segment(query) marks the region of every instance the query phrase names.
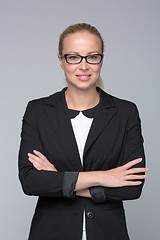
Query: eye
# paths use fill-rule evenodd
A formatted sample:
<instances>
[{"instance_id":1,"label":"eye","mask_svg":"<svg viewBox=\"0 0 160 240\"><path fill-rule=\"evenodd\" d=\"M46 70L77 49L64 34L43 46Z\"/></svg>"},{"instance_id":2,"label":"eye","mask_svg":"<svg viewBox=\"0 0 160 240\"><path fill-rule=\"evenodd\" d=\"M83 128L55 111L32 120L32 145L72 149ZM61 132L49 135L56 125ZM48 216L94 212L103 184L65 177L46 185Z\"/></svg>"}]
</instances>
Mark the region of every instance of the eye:
<instances>
[{"instance_id":1,"label":"eye","mask_svg":"<svg viewBox=\"0 0 160 240\"><path fill-rule=\"evenodd\" d=\"M68 59L71 60L78 60L79 58L79 56L75 55L72 55L68 56Z\"/></svg>"},{"instance_id":2,"label":"eye","mask_svg":"<svg viewBox=\"0 0 160 240\"><path fill-rule=\"evenodd\" d=\"M99 58L99 56L97 55L89 55L88 58L92 60Z\"/></svg>"}]
</instances>

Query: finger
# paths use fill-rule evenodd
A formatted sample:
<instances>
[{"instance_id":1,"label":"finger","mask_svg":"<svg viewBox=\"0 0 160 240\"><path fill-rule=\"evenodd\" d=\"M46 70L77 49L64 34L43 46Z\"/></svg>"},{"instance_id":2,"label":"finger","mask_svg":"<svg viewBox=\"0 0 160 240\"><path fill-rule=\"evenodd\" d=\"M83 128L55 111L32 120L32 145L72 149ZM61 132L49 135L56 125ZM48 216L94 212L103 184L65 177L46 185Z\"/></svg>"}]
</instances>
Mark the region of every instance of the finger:
<instances>
[{"instance_id":1,"label":"finger","mask_svg":"<svg viewBox=\"0 0 160 240\"><path fill-rule=\"evenodd\" d=\"M41 170L41 167L38 162L34 161L33 159L29 158L29 160L37 170Z\"/></svg>"},{"instance_id":2,"label":"finger","mask_svg":"<svg viewBox=\"0 0 160 240\"><path fill-rule=\"evenodd\" d=\"M128 175L127 177L126 175L126 180L136 180L145 179L146 177L146 175Z\"/></svg>"},{"instance_id":3,"label":"finger","mask_svg":"<svg viewBox=\"0 0 160 240\"><path fill-rule=\"evenodd\" d=\"M30 157L28 159L34 166L35 167L39 170L42 169L44 169L44 167L42 163L43 162L38 162L38 161Z\"/></svg>"},{"instance_id":4,"label":"finger","mask_svg":"<svg viewBox=\"0 0 160 240\"><path fill-rule=\"evenodd\" d=\"M38 162L42 162L42 159L41 159L37 156L33 154L29 153L28 154L29 158L30 158Z\"/></svg>"},{"instance_id":5,"label":"finger","mask_svg":"<svg viewBox=\"0 0 160 240\"><path fill-rule=\"evenodd\" d=\"M146 168L134 168L127 170L127 174L131 174L138 173L146 172L149 170Z\"/></svg>"},{"instance_id":6,"label":"finger","mask_svg":"<svg viewBox=\"0 0 160 240\"><path fill-rule=\"evenodd\" d=\"M34 153L39 157L43 159L46 159L46 157L40 152L36 150L33 150Z\"/></svg>"},{"instance_id":7,"label":"finger","mask_svg":"<svg viewBox=\"0 0 160 240\"><path fill-rule=\"evenodd\" d=\"M125 184L125 186L135 186L143 184L142 183L142 181L126 181Z\"/></svg>"},{"instance_id":8,"label":"finger","mask_svg":"<svg viewBox=\"0 0 160 240\"><path fill-rule=\"evenodd\" d=\"M54 165L50 163L46 157L42 154L41 153L35 150L37 152L38 152L39 156L41 156L41 158L36 156L36 155L29 153L28 152L29 160L32 164L33 164L37 162L39 164L38 166L38 170L46 170L57 171L57 170ZM43 160L42 158L43 156Z\"/></svg>"},{"instance_id":9,"label":"finger","mask_svg":"<svg viewBox=\"0 0 160 240\"><path fill-rule=\"evenodd\" d=\"M39 165L40 165L40 163L34 159L30 157L28 159L32 164L35 163Z\"/></svg>"},{"instance_id":10,"label":"finger","mask_svg":"<svg viewBox=\"0 0 160 240\"><path fill-rule=\"evenodd\" d=\"M34 162L33 165L36 169L40 171L41 169L42 171L42 169L37 162Z\"/></svg>"},{"instance_id":11,"label":"finger","mask_svg":"<svg viewBox=\"0 0 160 240\"><path fill-rule=\"evenodd\" d=\"M133 160L129 162L122 166L122 168L127 169L128 169L141 162L142 160L142 158L138 158L138 159Z\"/></svg>"}]
</instances>

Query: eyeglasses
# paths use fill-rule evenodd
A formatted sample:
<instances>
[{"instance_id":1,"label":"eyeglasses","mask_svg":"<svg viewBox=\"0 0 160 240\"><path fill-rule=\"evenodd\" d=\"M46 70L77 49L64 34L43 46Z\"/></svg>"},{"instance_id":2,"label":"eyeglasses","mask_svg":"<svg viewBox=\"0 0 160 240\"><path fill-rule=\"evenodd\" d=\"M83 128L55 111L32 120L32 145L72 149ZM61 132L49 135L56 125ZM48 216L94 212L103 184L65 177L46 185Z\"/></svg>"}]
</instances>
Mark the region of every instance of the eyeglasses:
<instances>
[{"instance_id":1,"label":"eyeglasses","mask_svg":"<svg viewBox=\"0 0 160 240\"><path fill-rule=\"evenodd\" d=\"M95 54L84 56L79 55L75 54L65 54L60 57L65 58L66 62L69 64L78 64L83 60L81 59L85 58L86 62L90 64L97 64L101 63L101 62L103 58L103 54Z\"/></svg>"}]
</instances>

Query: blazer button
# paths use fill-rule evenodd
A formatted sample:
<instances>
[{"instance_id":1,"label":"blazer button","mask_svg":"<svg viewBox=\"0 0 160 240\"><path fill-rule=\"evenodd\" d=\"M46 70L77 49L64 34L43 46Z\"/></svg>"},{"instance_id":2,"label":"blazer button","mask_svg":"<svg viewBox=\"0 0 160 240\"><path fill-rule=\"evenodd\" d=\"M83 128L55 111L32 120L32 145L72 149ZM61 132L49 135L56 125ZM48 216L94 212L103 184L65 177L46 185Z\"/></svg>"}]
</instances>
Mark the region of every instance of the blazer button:
<instances>
[{"instance_id":1,"label":"blazer button","mask_svg":"<svg viewBox=\"0 0 160 240\"><path fill-rule=\"evenodd\" d=\"M87 217L91 219L95 216L94 215L93 212L87 212Z\"/></svg>"}]
</instances>

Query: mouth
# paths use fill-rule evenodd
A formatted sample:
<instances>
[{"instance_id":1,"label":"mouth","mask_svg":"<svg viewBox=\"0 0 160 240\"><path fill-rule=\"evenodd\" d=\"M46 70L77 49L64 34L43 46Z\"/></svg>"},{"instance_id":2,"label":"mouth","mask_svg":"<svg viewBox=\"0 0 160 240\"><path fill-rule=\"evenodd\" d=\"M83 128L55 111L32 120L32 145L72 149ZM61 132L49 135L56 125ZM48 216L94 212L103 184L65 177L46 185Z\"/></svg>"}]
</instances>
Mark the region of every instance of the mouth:
<instances>
[{"instance_id":1,"label":"mouth","mask_svg":"<svg viewBox=\"0 0 160 240\"><path fill-rule=\"evenodd\" d=\"M86 74L81 75L83 74L78 74L80 75L76 75L79 80L86 81L90 79L91 75L89 74L84 75Z\"/></svg>"}]
</instances>

